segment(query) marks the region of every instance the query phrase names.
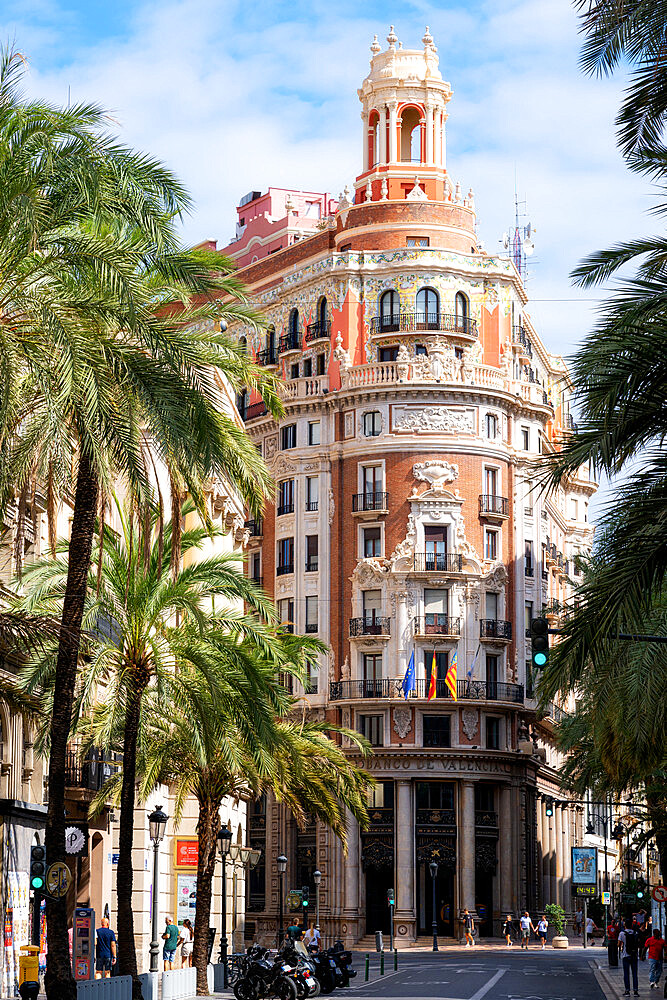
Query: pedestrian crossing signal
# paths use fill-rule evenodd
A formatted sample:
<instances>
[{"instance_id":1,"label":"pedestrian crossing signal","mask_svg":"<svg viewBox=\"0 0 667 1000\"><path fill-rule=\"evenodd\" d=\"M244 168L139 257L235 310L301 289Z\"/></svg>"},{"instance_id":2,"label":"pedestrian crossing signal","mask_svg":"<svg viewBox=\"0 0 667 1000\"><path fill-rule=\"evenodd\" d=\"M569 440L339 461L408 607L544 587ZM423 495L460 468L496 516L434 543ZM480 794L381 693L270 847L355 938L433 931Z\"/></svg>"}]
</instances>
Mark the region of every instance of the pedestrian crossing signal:
<instances>
[{"instance_id":1,"label":"pedestrian crossing signal","mask_svg":"<svg viewBox=\"0 0 667 1000\"><path fill-rule=\"evenodd\" d=\"M34 890L39 891L44 889L46 869L46 852L44 846L40 845L34 845L31 847L30 870L30 888Z\"/></svg>"},{"instance_id":2,"label":"pedestrian crossing signal","mask_svg":"<svg viewBox=\"0 0 667 1000\"><path fill-rule=\"evenodd\" d=\"M546 665L548 661L549 651L549 644L548 621L544 618L536 618L531 620L530 627L530 631L532 658L532 662L533 666L539 669L543 669Z\"/></svg>"},{"instance_id":3,"label":"pedestrian crossing signal","mask_svg":"<svg viewBox=\"0 0 667 1000\"><path fill-rule=\"evenodd\" d=\"M554 808L553 799L547 798L545 806L545 815L548 817L552 817L554 812Z\"/></svg>"}]
</instances>

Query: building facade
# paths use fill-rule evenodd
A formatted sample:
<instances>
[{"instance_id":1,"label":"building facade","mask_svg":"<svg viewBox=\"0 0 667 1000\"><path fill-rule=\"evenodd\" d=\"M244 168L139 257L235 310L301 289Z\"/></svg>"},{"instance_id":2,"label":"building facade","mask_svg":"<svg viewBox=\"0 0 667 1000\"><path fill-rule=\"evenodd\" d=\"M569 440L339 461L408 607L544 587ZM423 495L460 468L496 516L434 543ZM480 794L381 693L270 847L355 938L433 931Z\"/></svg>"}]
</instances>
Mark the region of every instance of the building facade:
<instances>
[{"instance_id":1,"label":"building facade","mask_svg":"<svg viewBox=\"0 0 667 1000\"><path fill-rule=\"evenodd\" d=\"M568 374L561 358L550 353L531 322L525 288L511 260L484 253L476 236L474 195L452 179L446 164L446 122L452 90L441 75L428 28L419 50L402 49L392 29L384 52L374 39L370 71L358 92L362 106L362 171L313 233L297 242L247 260L254 224L268 247L267 213L250 218L253 198L242 207L248 220L241 237L222 250L239 261L239 274L268 320L267 334L235 328L258 361L282 373L285 416L276 424L257 397L238 399L248 430L276 479L276 497L261 522L249 521L248 571L275 599L281 619L299 632L316 634L331 650L314 664L305 696L310 712L364 733L375 751L368 765L377 782L367 831L350 822L349 856L315 823L300 831L274 802L260 803L249 815L249 839L263 849L266 862L251 881L247 932L270 939L275 933L281 887L274 860L283 851L289 860L283 891L309 884L314 899L313 871L321 870L321 920L327 933L351 943L388 924L387 890L394 888L396 941L407 943L430 931L433 918L430 860L437 860L436 917L439 933L456 935L462 908L477 912L481 934L497 933L504 914L559 901L570 911L570 845L582 840L581 816L569 808L546 809L547 798L559 795L551 727L559 709L538 720L526 633L530 618L567 600L577 573L576 557L591 545L587 508L595 486L584 469L550 497L535 489L531 469L538 456L553 450L572 423ZM458 699L451 698L444 676L455 661ZM414 657L416 683L406 698L401 684ZM432 666L435 678L434 697L428 698Z\"/></svg>"}]
</instances>

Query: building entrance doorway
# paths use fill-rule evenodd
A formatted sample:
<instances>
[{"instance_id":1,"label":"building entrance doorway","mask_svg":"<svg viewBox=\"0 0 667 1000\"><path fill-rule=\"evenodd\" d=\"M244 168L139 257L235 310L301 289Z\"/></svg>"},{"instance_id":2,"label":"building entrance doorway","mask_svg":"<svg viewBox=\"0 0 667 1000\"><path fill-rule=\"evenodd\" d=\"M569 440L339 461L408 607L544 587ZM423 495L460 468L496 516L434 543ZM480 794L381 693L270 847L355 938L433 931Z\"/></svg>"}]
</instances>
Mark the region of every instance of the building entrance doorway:
<instances>
[{"instance_id":1,"label":"building entrance doorway","mask_svg":"<svg viewBox=\"0 0 667 1000\"><path fill-rule=\"evenodd\" d=\"M393 870L388 868L381 869L369 869L366 873L366 934L374 934L377 929L388 935L390 928L390 918L387 894L388 890L394 887Z\"/></svg>"},{"instance_id":2,"label":"building entrance doorway","mask_svg":"<svg viewBox=\"0 0 667 1000\"><path fill-rule=\"evenodd\" d=\"M478 917L477 922L478 933L482 937L493 936L493 873L476 868L475 877L475 906Z\"/></svg>"},{"instance_id":3,"label":"building entrance doorway","mask_svg":"<svg viewBox=\"0 0 667 1000\"><path fill-rule=\"evenodd\" d=\"M437 934L447 936L453 936L454 900L454 887L453 870L440 864L436 878L436 912ZM433 912L433 885L428 863L420 863L417 868L418 898L418 933L423 936L432 934Z\"/></svg>"}]
</instances>

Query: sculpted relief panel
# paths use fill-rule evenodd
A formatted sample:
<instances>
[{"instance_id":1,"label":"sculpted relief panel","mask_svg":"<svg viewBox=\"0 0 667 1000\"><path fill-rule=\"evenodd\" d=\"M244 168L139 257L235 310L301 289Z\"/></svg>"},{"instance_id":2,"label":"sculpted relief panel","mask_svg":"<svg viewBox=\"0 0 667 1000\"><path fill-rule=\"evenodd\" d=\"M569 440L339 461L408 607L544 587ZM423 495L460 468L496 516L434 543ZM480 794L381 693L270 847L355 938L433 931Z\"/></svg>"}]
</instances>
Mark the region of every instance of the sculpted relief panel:
<instances>
[{"instance_id":1,"label":"sculpted relief panel","mask_svg":"<svg viewBox=\"0 0 667 1000\"><path fill-rule=\"evenodd\" d=\"M392 430L400 432L418 431L423 432L440 432L456 434L475 434L475 412L473 408L456 409L440 405L422 406L393 406Z\"/></svg>"}]
</instances>

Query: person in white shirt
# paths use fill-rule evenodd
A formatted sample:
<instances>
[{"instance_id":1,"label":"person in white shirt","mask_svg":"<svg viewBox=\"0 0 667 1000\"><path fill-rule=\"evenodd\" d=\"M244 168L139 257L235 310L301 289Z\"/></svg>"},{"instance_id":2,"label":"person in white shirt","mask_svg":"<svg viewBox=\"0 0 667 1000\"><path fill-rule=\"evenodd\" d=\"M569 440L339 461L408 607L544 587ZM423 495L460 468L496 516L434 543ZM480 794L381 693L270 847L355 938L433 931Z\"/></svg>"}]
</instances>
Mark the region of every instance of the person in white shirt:
<instances>
[{"instance_id":1,"label":"person in white shirt","mask_svg":"<svg viewBox=\"0 0 667 1000\"><path fill-rule=\"evenodd\" d=\"M313 922L311 922L308 929L304 935L303 940L307 948L319 951L320 947L320 932L318 928L316 928Z\"/></svg>"},{"instance_id":2,"label":"person in white shirt","mask_svg":"<svg viewBox=\"0 0 667 1000\"><path fill-rule=\"evenodd\" d=\"M598 929L593 920L589 915L586 920L586 934L587 938L593 941L594 933Z\"/></svg>"},{"instance_id":3,"label":"person in white shirt","mask_svg":"<svg viewBox=\"0 0 667 1000\"><path fill-rule=\"evenodd\" d=\"M533 925L528 911L524 911L524 914L521 916L520 921L521 948L528 948L529 944L531 930L535 933L535 928Z\"/></svg>"},{"instance_id":4,"label":"person in white shirt","mask_svg":"<svg viewBox=\"0 0 667 1000\"><path fill-rule=\"evenodd\" d=\"M548 926L548 922L544 914L539 921L537 927L537 933L539 938L541 942L541 947L543 951L546 945Z\"/></svg>"},{"instance_id":5,"label":"person in white shirt","mask_svg":"<svg viewBox=\"0 0 667 1000\"><path fill-rule=\"evenodd\" d=\"M194 935L192 925L190 920L186 918L180 928L178 942L181 946L181 954L182 968L191 967L192 963L193 941Z\"/></svg>"}]
</instances>

